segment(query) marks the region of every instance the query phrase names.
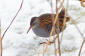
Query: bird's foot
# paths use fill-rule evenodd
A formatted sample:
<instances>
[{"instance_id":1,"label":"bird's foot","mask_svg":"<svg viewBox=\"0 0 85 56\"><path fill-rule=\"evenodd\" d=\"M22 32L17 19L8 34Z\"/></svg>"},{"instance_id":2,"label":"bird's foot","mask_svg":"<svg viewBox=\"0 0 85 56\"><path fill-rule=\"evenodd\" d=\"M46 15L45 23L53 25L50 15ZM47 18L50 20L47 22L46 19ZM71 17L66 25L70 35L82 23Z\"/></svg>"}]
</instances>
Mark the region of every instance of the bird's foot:
<instances>
[{"instance_id":1,"label":"bird's foot","mask_svg":"<svg viewBox=\"0 0 85 56\"><path fill-rule=\"evenodd\" d=\"M41 44L48 44L49 45L54 43L54 41L49 41L40 43Z\"/></svg>"},{"instance_id":2,"label":"bird's foot","mask_svg":"<svg viewBox=\"0 0 85 56\"><path fill-rule=\"evenodd\" d=\"M39 44L48 44L49 45L55 43L56 39L55 37L53 41L47 40L47 42L43 42Z\"/></svg>"}]
</instances>

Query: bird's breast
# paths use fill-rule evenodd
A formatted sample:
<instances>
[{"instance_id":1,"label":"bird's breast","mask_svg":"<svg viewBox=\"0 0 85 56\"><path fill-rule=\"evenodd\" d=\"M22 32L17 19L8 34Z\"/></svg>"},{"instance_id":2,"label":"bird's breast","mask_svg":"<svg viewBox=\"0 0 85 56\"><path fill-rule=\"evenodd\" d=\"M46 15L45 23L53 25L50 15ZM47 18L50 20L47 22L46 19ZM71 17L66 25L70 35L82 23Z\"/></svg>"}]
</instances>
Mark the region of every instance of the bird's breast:
<instances>
[{"instance_id":1,"label":"bird's breast","mask_svg":"<svg viewBox=\"0 0 85 56\"><path fill-rule=\"evenodd\" d=\"M35 34L40 37L49 37L49 32L39 26L35 26L37 27L33 27L32 29Z\"/></svg>"}]
</instances>

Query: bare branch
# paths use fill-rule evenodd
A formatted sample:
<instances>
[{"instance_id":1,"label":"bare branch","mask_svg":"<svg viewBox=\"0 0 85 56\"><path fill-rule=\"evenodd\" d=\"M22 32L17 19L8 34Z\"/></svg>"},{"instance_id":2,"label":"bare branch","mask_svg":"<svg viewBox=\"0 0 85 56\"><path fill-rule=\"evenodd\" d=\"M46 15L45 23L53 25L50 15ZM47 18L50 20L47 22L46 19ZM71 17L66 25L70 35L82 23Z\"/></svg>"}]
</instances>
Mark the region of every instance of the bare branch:
<instances>
[{"instance_id":1,"label":"bare branch","mask_svg":"<svg viewBox=\"0 0 85 56\"><path fill-rule=\"evenodd\" d=\"M84 39L81 45L80 50L78 56L80 56L81 52L85 42L85 39Z\"/></svg>"},{"instance_id":2,"label":"bare branch","mask_svg":"<svg viewBox=\"0 0 85 56\"><path fill-rule=\"evenodd\" d=\"M12 24L19 13L21 9L23 4L23 0L22 0L19 10L18 10L13 19L5 31L2 36L2 40L3 39L6 33Z\"/></svg>"}]
</instances>

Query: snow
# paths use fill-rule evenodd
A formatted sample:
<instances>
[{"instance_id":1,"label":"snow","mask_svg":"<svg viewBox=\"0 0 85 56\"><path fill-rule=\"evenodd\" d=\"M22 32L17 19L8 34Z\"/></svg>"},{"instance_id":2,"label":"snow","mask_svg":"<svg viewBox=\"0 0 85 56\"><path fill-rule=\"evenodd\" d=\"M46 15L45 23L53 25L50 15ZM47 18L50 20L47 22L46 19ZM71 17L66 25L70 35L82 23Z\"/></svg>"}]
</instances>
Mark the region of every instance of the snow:
<instances>
[{"instance_id":1,"label":"snow","mask_svg":"<svg viewBox=\"0 0 85 56\"><path fill-rule=\"evenodd\" d=\"M32 30L27 34L28 33L26 33L29 27L29 23L31 19L31 17L36 16L38 16L44 13L51 13L50 1L48 0L35 0L37 1L31 0L24 0L23 6L20 12L11 26L7 32L3 40L3 56L38 56L38 52L39 54L39 56L42 56L43 49L43 45L40 45L39 43L47 40L44 38L39 37L34 34ZM83 39L79 33L78 31L73 24L68 23L67 26L67 27L64 32L63 39L61 45L62 52L62 56L78 56L78 52L81 45ZM21 1L22 0L0 0L0 15L1 21L2 33L3 35L3 33L6 29L10 23L16 13L19 8ZM76 18L80 17L78 21L79 23L77 25L82 33L84 34L85 32L85 18L84 20L85 16L84 17L85 13L85 8L83 7L81 7L80 2L76 0L69 0L68 10L70 17L71 15L73 19L78 19ZM48 56L49 53L51 55L49 56L54 56L54 47L52 43L48 48L49 48L48 53L47 51L45 55ZM81 55L84 56L85 56L85 45L84 45ZM64 6L66 7L66 1L68 0L65 0L65 2ZM54 4L52 5L56 5L55 4L55 1L53 1ZM55 7L56 6L53 6L53 9L55 9ZM53 11L55 14L55 10Z\"/></svg>"}]
</instances>

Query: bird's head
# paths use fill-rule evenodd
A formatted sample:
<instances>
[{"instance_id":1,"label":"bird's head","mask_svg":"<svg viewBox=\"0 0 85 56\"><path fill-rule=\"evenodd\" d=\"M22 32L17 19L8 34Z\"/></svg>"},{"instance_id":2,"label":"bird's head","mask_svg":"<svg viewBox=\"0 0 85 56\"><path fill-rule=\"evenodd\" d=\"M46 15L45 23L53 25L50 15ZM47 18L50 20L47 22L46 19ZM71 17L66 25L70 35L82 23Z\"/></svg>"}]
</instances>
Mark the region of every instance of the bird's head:
<instances>
[{"instance_id":1,"label":"bird's head","mask_svg":"<svg viewBox=\"0 0 85 56\"><path fill-rule=\"evenodd\" d=\"M30 22L30 26L27 32L28 33L32 27L37 26L39 23L39 18L37 17L32 17L32 18Z\"/></svg>"}]
</instances>

